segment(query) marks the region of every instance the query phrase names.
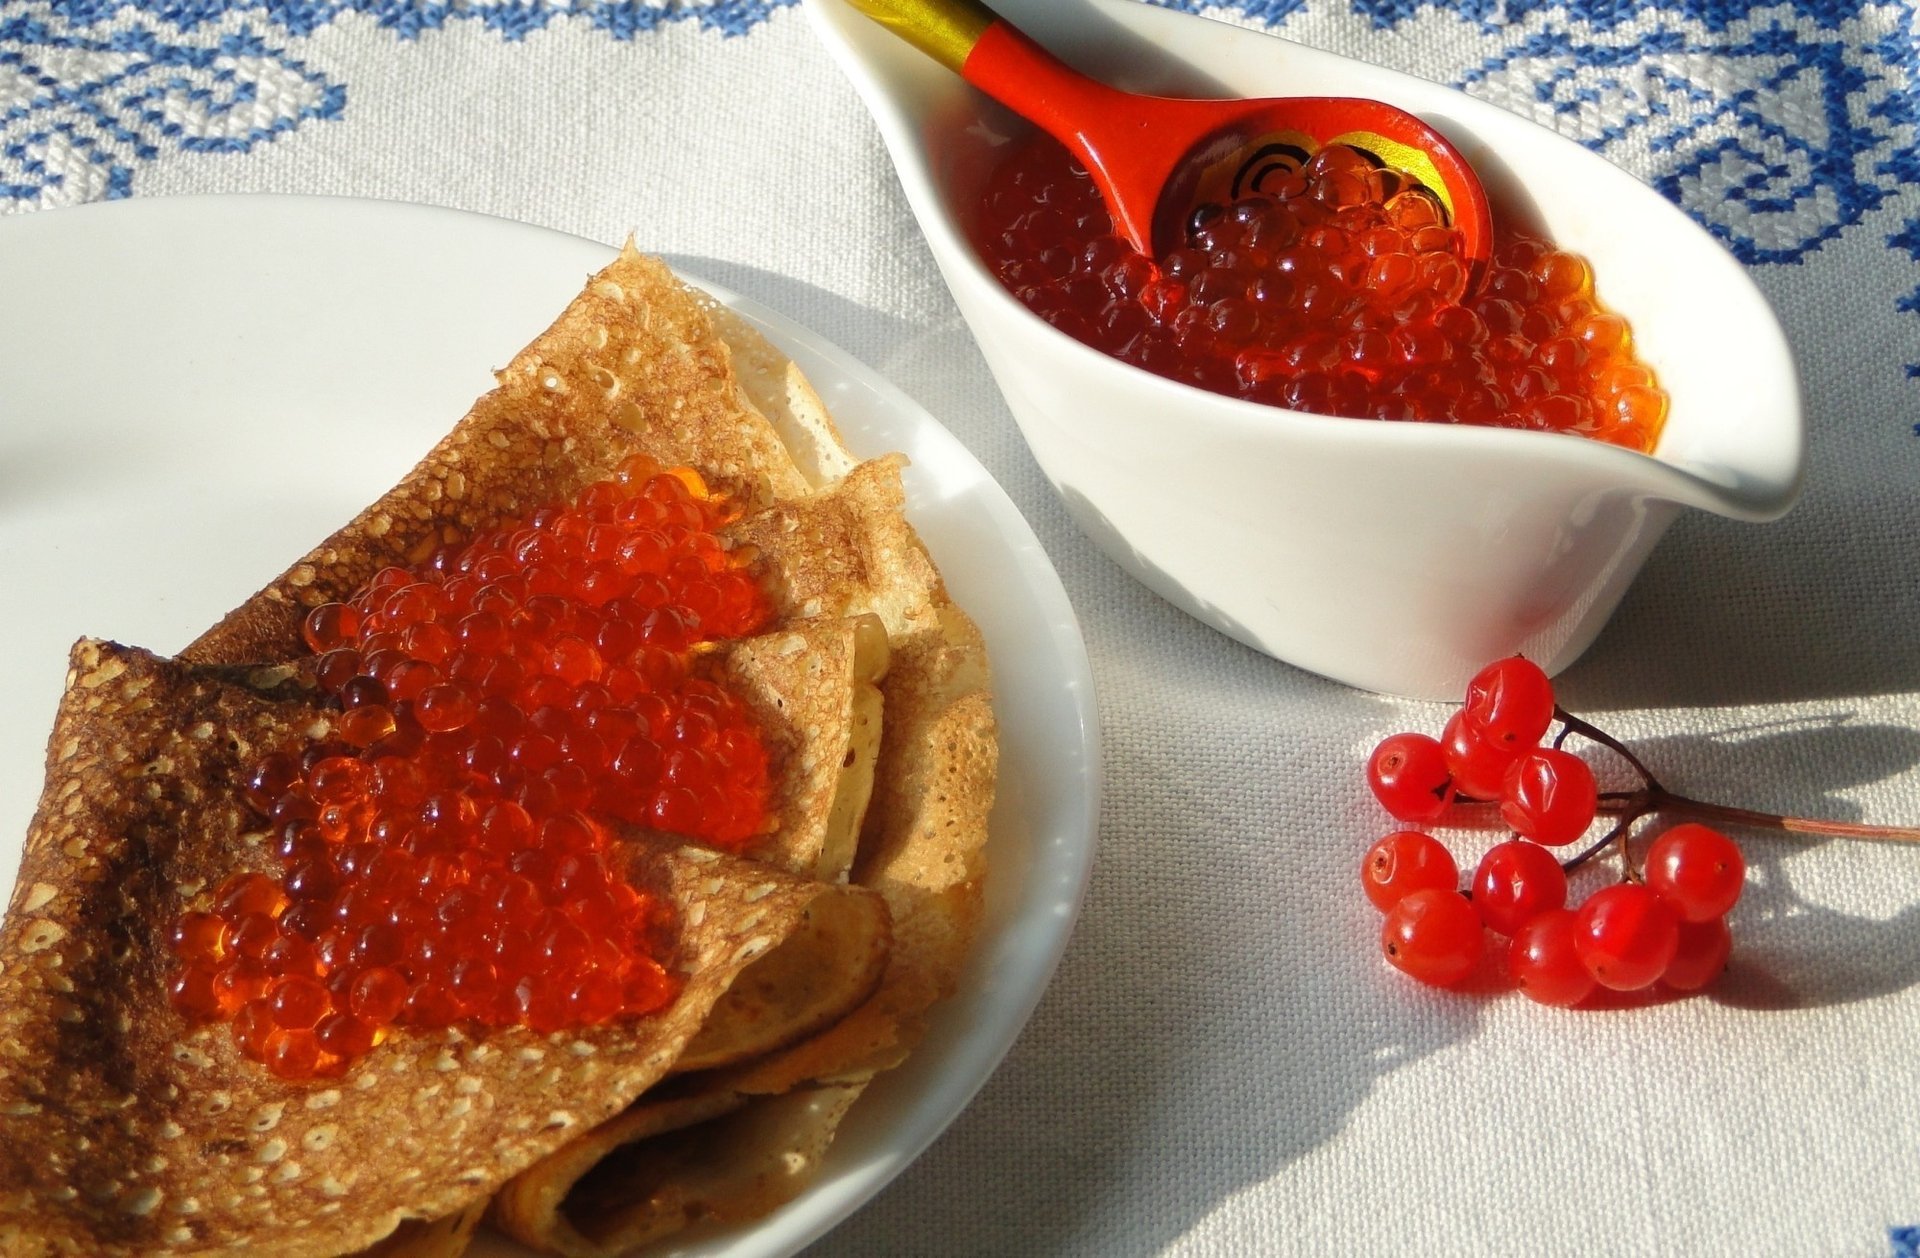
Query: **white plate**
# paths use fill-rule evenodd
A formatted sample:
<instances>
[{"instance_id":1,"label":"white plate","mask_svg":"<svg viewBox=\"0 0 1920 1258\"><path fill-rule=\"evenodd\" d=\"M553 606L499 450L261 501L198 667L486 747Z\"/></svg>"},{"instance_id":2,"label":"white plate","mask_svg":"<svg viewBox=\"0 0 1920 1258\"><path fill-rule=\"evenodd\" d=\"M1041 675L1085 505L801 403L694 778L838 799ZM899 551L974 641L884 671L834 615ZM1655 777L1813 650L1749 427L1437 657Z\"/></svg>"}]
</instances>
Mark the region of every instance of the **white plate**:
<instances>
[{"instance_id":1,"label":"white plate","mask_svg":"<svg viewBox=\"0 0 1920 1258\"><path fill-rule=\"evenodd\" d=\"M333 199L248 196L128 201L0 220L0 890L9 893L72 640L90 634L170 652L180 647L389 486L491 385L490 372L542 329L612 252L604 245L501 220L423 207ZM723 292L806 370L859 455L905 451L910 513L960 602L980 623L992 657L1002 741L1000 794L989 845L990 877L982 936L958 996L939 1009L927 1040L904 1067L880 1079L852 1113L817 1185L758 1225L709 1235L675 1253L769 1255L792 1253L856 1209L922 1151L968 1102L1016 1038L1058 962L1089 873L1099 786L1097 726L1085 647L1061 584L1029 526L976 460L927 413L855 360L788 320ZM515 1247L489 1237L474 1252L508 1255Z\"/></svg>"}]
</instances>

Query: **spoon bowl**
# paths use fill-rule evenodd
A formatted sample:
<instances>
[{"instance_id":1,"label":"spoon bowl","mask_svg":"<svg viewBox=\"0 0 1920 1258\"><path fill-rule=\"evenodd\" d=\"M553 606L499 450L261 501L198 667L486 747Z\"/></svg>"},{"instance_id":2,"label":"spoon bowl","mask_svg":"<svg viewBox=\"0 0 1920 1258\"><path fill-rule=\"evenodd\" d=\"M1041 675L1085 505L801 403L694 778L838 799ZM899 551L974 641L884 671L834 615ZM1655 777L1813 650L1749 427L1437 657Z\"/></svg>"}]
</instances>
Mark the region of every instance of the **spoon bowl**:
<instances>
[{"instance_id":1,"label":"spoon bowl","mask_svg":"<svg viewBox=\"0 0 1920 1258\"><path fill-rule=\"evenodd\" d=\"M1034 456L1083 531L1120 565L1177 606L1237 640L1302 667L1369 690L1456 701L1467 678L1490 659L1519 652L1558 673L1591 644L1661 535L1684 506L1751 522L1779 517L1798 496L1806 457L1798 372L1774 314L1739 264L1673 204L1592 152L1537 125L1452 89L1260 33L1125 0L1002 0L1005 14L1074 68L1129 90L1165 95L1347 95L1386 100L1444 129L1479 175L1496 215L1590 259L1601 299L1632 323L1638 355L1658 373L1672 407L1651 457L1576 436L1304 415L1206 392L1125 365L1057 331L1022 306L985 268L967 233L987 176L1025 124L836 0L803 0L819 34L871 109L929 246Z\"/></svg>"},{"instance_id":2,"label":"spoon bowl","mask_svg":"<svg viewBox=\"0 0 1920 1258\"><path fill-rule=\"evenodd\" d=\"M1109 209L1117 232L1144 256L1162 256L1184 244L1189 217L1201 204L1223 204L1258 191L1303 167L1320 148L1338 144L1362 150L1430 195L1459 236L1461 262L1476 275L1492 251L1488 205L1475 173L1445 136L1415 115L1379 100L1337 96L1214 99L1129 92L1077 72L978 0L850 0L861 11L1060 141L1090 173Z\"/></svg>"}]
</instances>

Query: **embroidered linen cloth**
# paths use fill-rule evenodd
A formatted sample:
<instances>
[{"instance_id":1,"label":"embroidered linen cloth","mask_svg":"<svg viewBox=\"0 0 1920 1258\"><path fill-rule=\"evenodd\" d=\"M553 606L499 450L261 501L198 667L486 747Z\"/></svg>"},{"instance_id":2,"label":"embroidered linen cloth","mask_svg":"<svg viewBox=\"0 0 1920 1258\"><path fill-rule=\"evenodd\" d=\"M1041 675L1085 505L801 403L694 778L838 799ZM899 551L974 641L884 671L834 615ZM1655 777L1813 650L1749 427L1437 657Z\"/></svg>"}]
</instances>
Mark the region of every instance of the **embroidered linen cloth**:
<instances>
[{"instance_id":1,"label":"embroidered linen cloth","mask_svg":"<svg viewBox=\"0 0 1920 1258\"><path fill-rule=\"evenodd\" d=\"M0 5L0 211L38 214L97 199L234 191L349 194L471 209L658 252L811 325L896 381L972 447L1037 528L1082 617L1102 700L1108 780L1097 870L1071 950L1027 1033L946 1137L816 1250L821 1254L1482 1253L1887 1255L1920 1253L1920 850L1742 835L1753 873L1733 922L1734 964L1714 994L1641 1011L1577 1013L1421 989L1385 969L1356 875L1361 850L1389 826L1361 784L1365 753L1386 732L1440 727L1445 709L1363 695L1259 656L1201 627L1132 582L1075 532L1029 457L919 238L869 119L794 7L777 0L8 0ZM1566 702L1634 742L1676 785L1729 802L1857 820L1920 823L1920 204L1920 16L1907 0L1675 0L1246 0L1220 5L1186 7L1452 83L1574 135L1678 201L1744 261L1779 309L1806 375L1812 457L1806 500L1785 522L1757 528L1689 514L1673 529L1602 639L1561 683Z\"/></svg>"}]
</instances>

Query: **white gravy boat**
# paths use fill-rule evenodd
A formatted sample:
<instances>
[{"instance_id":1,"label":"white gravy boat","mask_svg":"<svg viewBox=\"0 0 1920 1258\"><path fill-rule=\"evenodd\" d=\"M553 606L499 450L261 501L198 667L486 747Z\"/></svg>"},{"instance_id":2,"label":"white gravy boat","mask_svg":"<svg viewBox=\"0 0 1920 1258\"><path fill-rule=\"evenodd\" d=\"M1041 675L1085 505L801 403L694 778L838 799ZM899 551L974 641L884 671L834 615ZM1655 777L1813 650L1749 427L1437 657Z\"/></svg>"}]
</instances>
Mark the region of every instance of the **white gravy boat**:
<instances>
[{"instance_id":1,"label":"white gravy boat","mask_svg":"<svg viewBox=\"0 0 1920 1258\"><path fill-rule=\"evenodd\" d=\"M1631 321L1638 351L1672 396L1671 412L1653 457L1574 436L1306 415L1208 393L1125 365L1056 331L1021 306L980 263L965 226L1002 143L1027 125L839 0L803 0L817 31L872 111L929 246L1033 453L1079 525L1107 554L1160 595L1219 631L1282 660L1365 689L1457 701L1469 676L1492 659L1520 652L1558 673L1590 644L1682 505L1752 522L1781 516L1798 496L1806 454L1798 375L1775 315L1737 261L1669 201L1574 141L1449 88L1267 35L1126 0L996 0L1002 14L1078 69L1129 90L1193 96L1350 95L1382 99L1417 114L1447 134L1475 166L1497 209L1591 260L1601 300Z\"/></svg>"}]
</instances>

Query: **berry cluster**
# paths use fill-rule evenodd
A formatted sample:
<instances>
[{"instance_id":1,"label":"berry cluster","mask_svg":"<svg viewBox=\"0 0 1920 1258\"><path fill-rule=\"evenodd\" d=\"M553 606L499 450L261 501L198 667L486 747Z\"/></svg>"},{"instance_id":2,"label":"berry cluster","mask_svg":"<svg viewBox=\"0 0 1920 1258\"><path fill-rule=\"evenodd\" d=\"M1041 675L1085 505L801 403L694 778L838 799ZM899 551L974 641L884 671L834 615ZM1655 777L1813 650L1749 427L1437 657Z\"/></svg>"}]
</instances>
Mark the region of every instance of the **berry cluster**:
<instances>
[{"instance_id":1,"label":"berry cluster","mask_svg":"<svg viewBox=\"0 0 1920 1258\"><path fill-rule=\"evenodd\" d=\"M1678 824L1658 835L1645 853L1643 872L1626 859L1624 879L1596 891L1578 906L1569 906L1568 872L1616 841L1624 854L1630 822L1665 805L1713 809L1666 793L1623 747L1556 706L1550 681L1536 665L1517 657L1493 663L1471 680L1463 707L1450 719L1439 739L1416 733L1393 734L1370 757L1366 777L1377 799L1399 820L1429 826L1473 805L1494 805L1514 836L1487 851L1463 891L1451 851L1425 831L1401 830L1373 843L1362 864L1362 882L1369 899L1386 914L1381 945L1390 963L1422 982L1440 986L1459 985L1482 967L1489 931L1508 938L1506 969L1514 984L1535 1001L1560 1007L1580 1004L1599 988L1634 992L1659 984L1677 993L1698 990L1722 972L1732 944L1725 916L1741 895L1746 869L1739 847L1722 833L1699 823ZM1600 793L1589 765L1560 744L1578 732L1623 752L1647 782L1639 792ZM1624 819L1599 842L1563 864L1549 849L1573 844L1586 833L1604 806ZM1563 729L1550 745L1541 742L1557 719Z\"/></svg>"},{"instance_id":2,"label":"berry cluster","mask_svg":"<svg viewBox=\"0 0 1920 1258\"><path fill-rule=\"evenodd\" d=\"M385 568L348 601L314 608L303 625L322 686L340 703L333 739L259 760L241 785L241 798L264 819L282 875L238 874L215 890L210 910L187 912L173 926L172 1004L196 1020L231 1020L237 1045L282 1078L336 1075L386 1037L391 1026L522 1025L544 1032L650 1013L672 999L679 984L662 966L671 910L626 877L613 825L630 823L738 850L766 829L770 759L751 715L732 694L690 673L692 646L756 632L771 612L754 578L714 535L738 510L692 472L635 458L576 498L438 553L417 571Z\"/></svg>"},{"instance_id":3,"label":"berry cluster","mask_svg":"<svg viewBox=\"0 0 1920 1258\"><path fill-rule=\"evenodd\" d=\"M988 181L977 237L990 269L1021 302L1062 331L1104 352L1155 373L1224 394L1299 410L1352 417L1450 422L1580 434L1644 451L1652 449L1665 418L1668 397L1635 354L1627 322L1598 303L1587 262L1538 239L1507 233L1474 292L1443 208L1425 188L1347 145L1330 145L1251 195L1195 212L1186 244L1156 264L1120 239L1092 179L1059 142L1039 134L1015 148Z\"/></svg>"}]
</instances>

